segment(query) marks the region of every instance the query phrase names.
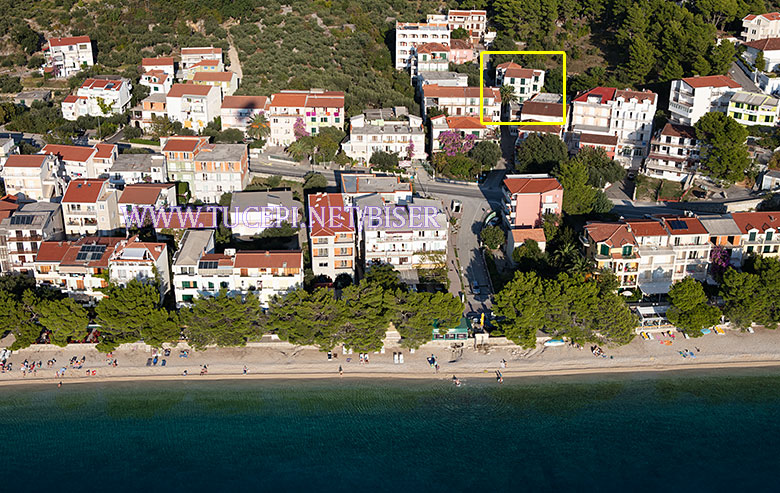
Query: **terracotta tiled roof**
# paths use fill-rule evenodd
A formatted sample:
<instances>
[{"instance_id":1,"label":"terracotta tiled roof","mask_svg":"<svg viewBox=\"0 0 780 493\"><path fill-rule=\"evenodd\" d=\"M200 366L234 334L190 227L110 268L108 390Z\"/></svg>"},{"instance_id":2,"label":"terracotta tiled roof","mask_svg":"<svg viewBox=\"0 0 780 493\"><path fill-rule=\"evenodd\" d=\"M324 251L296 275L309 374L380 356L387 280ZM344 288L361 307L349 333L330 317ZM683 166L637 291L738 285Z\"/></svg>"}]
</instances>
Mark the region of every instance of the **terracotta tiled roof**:
<instances>
[{"instance_id":1,"label":"terracotta tiled roof","mask_svg":"<svg viewBox=\"0 0 780 493\"><path fill-rule=\"evenodd\" d=\"M618 137L615 135L607 135L584 133L580 133L580 144L591 145L617 146Z\"/></svg>"},{"instance_id":2,"label":"terracotta tiled roof","mask_svg":"<svg viewBox=\"0 0 780 493\"><path fill-rule=\"evenodd\" d=\"M469 40L461 39L450 39L450 49L455 50L466 50L473 49L473 45Z\"/></svg>"},{"instance_id":3,"label":"terracotta tiled roof","mask_svg":"<svg viewBox=\"0 0 780 493\"><path fill-rule=\"evenodd\" d=\"M196 84L173 84L166 97L181 97L186 95L203 96L207 96L212 88L213 86Z\"/></svg>"},{"instance_id":4,"label":"terracotta tiled roof","mask_svg":"<svg viewBox=\"0 0 780 493\"><path fill-rule=\"evenodd\" d=\"M116 146L112 144L107 144L99 143L95 145L97 151L95 155L96 158L105 159L111 158L114 153L116 149Z\"/></svg>"},{"instance_id":5,"label":"terracotta tiled roof","mask_svg":"<svg viewBox=\"0 0 780 493\"><path fill-rule=\"evenodd\" d=\"M72 94L69 95L64 98L63 103L75 103L80 98L76 95Z\"/></svg>"},{"instance_id":6,"label":"terracotta tiled roof","mask_svg":"<svg viewBox=\"0 0 780 493\"><path fill-rule=\"evenodd\" d=\"M106 180L104 179L78 179L70 182L61 202L66 203L96 203L100 197L102 188Z\"/></svg>"},{"instance_id":7,"label":"terracotta tiled roof","mask_svg":"<svg viewBox=\"0 0 780 493\"><path fill-rule=\"evenodd\" d=\"M661 216L660 218L669 234L674 235L707 234L707 230L699 220L699 218L682 216Z\"/></svg>"},{"instance_id":8,"label":"terracotta tiled roof","mask_svg":"<svg viewBox=\"0 0 780 493\"><path fill-rule=\"evenodd\" d=\"M195 150L202 141L208 141L208 137L184 136L173 136L168 138L162 149L163 152L194 152Z\"/></svg>"},{"instance_id":9,"label":"terracotta tiled roof","mask_svg":"<svg viewBox=\"0 0 780 493\"><path fill-rule=\"evenodd\" d=\"M596 88L583 92L576 96L573 100L575 102L587 102L589 97L596 97L600 98L600 103L605 104L613 99L617 90L615 88L603 87L596 87Z\"/></svg>"},{"instance_id":10,"label":"terracotta tiled roof","mask_svg":"<svg viewBox=\"0 0 780 493\"><path fill-rule=\"evenodd\" d=\"M519 228L517 229L512 229L511 232L514 244L516 245L521 244L528 240L533 240L539 243L546 242L546 237L543 228Z\"/></svg>"},{"instance_id":11,"label":"terracotta tiled roof","mask_svg":"<svg viewBox=\"0 0 780 493\"><path fill-rule=\"evenodd\" d=\"M615 98L622 98L625 100L637 99L641 102L648 100L653 104L656 100L656 93L649 91L643 91L621 90L616 90Z\"/></svg>"},{"instance_id":12,"label":"terracotta tiled roof","mask_svg":"<svg viewBox=\"0 0 780 493\"><path fill-rule=\"evenodd\" d=\"M239 109L249 109L266 108L268 105L268 98L264 96L225 96L222 103L222 108Z\"/></svg>"},{"instance_id":13,"label":"terracotta tiled roof","mask_svg":"<svg viewBox=\"0 0 780 493\"><path fill-rule=\"evenodd\" d=\"M313 93L308 93L303 92L286 92L276 93L271 96L270 107L288 107L301 108L305 107L320 108L344 108L344 93L339 91L328 91Z\"/></svg>"},{"instance_id":14,"label":"terracotta tiled roof","mask_svg":"<svg viewBox=\"0 0 780 493\"><path fill-rule=\"evenodd\" d=\"M301 268L302 252L299 250L291 250L289 251L240 251L236 253L234 263L234 268Z\"/></svg>"},{"instance_id":15,"label":"terracotta tiled roof","mask_svg":"<svg viewBox=\"0 0 780 493\"><path fill-rule=\"evenodd\" d=\"M763 233L770 228L776 230L780 229L780 212L738 212L732 213L732 217L735 222L744 235L750 231L754 229L761 233Z\"/></svg>"},{"instance_id":16,"label":"terracotta tiled roof","mask_svg":"<svg viewBox=\"0 0 780 493\"><path fill-rule=\"evenodd\" d=\"M503 183L511 194L519 193L522 194L536 194L543 193L555 190L563 190L563 188L556 178L548 177L550 178L506 178Z\"/></svg>"},{"instance_id":17,"label":"terracotta tiled roof","mask_svg":"<svg viewBox=\"0 0 780 493\"><path fill-rule=\"evenodd\" d=\"M660 236L668 236L667 232L659 221L652 219L632 219L625 221L631 228L633 234L637 237Z\"/></svg>"},{"instance_id":18,"label":"terracotta tiled roof","mask_svg":"<svg viewBox=\"0 0 780 493\"><path fill-rule=\"evenodd\" d=\"M750 14L744 17L743 20L752 20L758 17L760 17L764 18L768 20L780 20L780 12L770 12L772 13L756 14Z\"/></svg>"},{"instance_id":19,"label":"terracotta tiled roof","mask_svg":"<svg viewBox=\"0 0 780 493\"><path fill-rule=\"evenodd\" d=\"M155 58L142 58L142 66L169 66L174 64L174 60L173 57L159 57Z\"/></svg>"},{"instance_id":20,"label":"terracotta tiled roof","mask_svg":"<svg viewBox=\"0 0 780 493\"><path fill-rule=\"evenodd\" d=\"M200 72L196 72L193 77L193 81L206 82L230 82L236 75L232 72L227 71L223 72L208 72L202 71Z\"/></svg>"},{"instance_id":21,"label":"terracotta tiled roof","mask_svg":"<svg viewBox=\"0 0 780 493\"><path fill-rule=\"evenodd\" d=\"M41 154L31 155L26 155L12 154L9 155L5 164L5 167L31 167L40 168L43 164L47 156Z\"/></svg>"},{"instance_id":22,"label":"terracotta tiled roof","mask_svg":"<svg viewBox=\"0 0 780 493\"><path fill-rule=\"evenodd\" d=\"M559 103L551 103L532 101L526 101L523 103L522 112L523 116L532 115L538 115L550 117L558 117L563 118L563 104Z\"/></svg>"},{"instance_id":23,"label":"terracotta tiled roof","mask_svg":"<svg viewBox=\"0 0 780 493\"><path fill-rule=\"evenodd\" d=\"M181 49L181 55L193 55L216 54L222 54L222 49L213 47L186 47Z\"/></svg>"},{"instance_id":24,"label":"terracotta tiled roof","mask_svg":"<svg viewBox=\"0 0 780 493\"><path fill-rule=\"evenodd\" d=\"M175 185L169 184L132 184L125 187L117 203L124 204L154 205L162 191Z\"/></svg>"},{"instance_id":25,"label":"terracotta tiled roof","mask_svg":"<svg viewBox=\"0 0 780 493\"><path fill-rule=\"evenodd\" d=\"M695 128L690 126L680 124L666 123L661 132L661 135L667 136L681 137L691 139L696 139Z\"/></svg>"},{"instance_id":26,"label":"terracotta tiled roof","mask_svg":"<svg viewBox=\"0 0 780 493\"><path fill-rule=\"evenodd\" d=\"M417 46L416 50L418 54L428 54L436 52L449 52L450 48L440 43L425 43L425 44Z\"/></svg>"},{"instance_id":27,"label":"terracotta tiled roof","mask_svg":"<svg viewBox=\"0 0 780 493\"><path fill-rule=\"evenodd\" d=\"M112 79L97 79L87 78L80 88L94 89L98 89L115 91L119 91L124 83L122 80Z\"/></svg>"},{"instance_id":28,"label":"terracotta tiled roof","mask_svg":"<svg viewBox=\"0 0 780 493\"><path fill-rule=\"evenodd\" d=\"M636 245L636 241L627 224L623 223L599 222L590 222L585 225L585 229L594 242L604 243L611 247L616 248L622 247L628 245Z\"/></svg>"},{"instance_id":29,"label":"terracotta tiled roof","mask_svg":"<svg viewBox=\"0 0 780 493\"><path fill-rule=\"evenodd\" d=\"M516 125L517 131L534 132L546 133L557 134L561 134L563 125L526 125L521 122ZM536 122L536 120L524 120L527 122Z\"/></svg>"},{"instance_id":30,"label":"terracotta tiled roof","mask_svg":"<svg viewBox=\"0 0 780 493\"><path fill-rule=\"evenodd\" d=\"M354 232L354 223L351 219L349 211L345 210L345 205L341 193L317 193L309 196L309 208L315 210L317 214L317 218L312 218L310 228L310 236L314 237L321 236L333 236L337 233L342 232ZM332 211L336 213L331 216Z\"/></svg>"},{"instance_id":31,"label":"terracotta tiled roof","mask_svg":"<svg viewBox=\"0 0 780 493\"><path fill-rule=\"evenodd\" d=\"M445 118L449 128L454 129L484 129L487 127L481 124L478 117L466 116L449 116Z\"/></svg>"},{"instance_id":32,"label":"terracotta tiled roof","mask_svg":"<svg viewBox=\"0 0 780 493\"><path fill-rule=\"evenodd\" d=\"M424 97L453 98L479 98L479 87L469 86L471 87L460 87L440 86L437 84L428 84L423 87ZM499 89L494 87L484 87L483 94L485 98L495 98L496 102L500 102L500 96Z\"/></svg>"},{"instance_id":33,"label":"terracotta tiled roof","mask_svg":"<svg viewBox=\"0 0 780 493\"><path fill-rule=\"evenodd\" d=\"M769 38L757 40L745 43L744 44L749 47L762 51L769 51L780 50L780 38L774 37L776 38Z\"/></svg>"},{"instance_id":34,"label":"terracotta tiled roof","mask_svg":"<svg viewBox=\"0 0 780 493\"><path fill-rule=\"evenodd\" d=\"M696 76L681 79L692 87L696 88L711 87L718 87L741 88L739 84L729 77L724 75L713 75L709 76Z\"/></svg>"},{"instance_id":35,"label":"terracotta tiled roof","mask_svg":"<svg viewBox=\"0 0 780 493\"><path fill-rule=\"evenodd\" d=\"M46 144L41 151L42 154L50 154L58 156L64 161L85 162L90 159L97 150L93 147L51 144Z\"/></svg>"},{"instance_id":36,"label":"terracotta tiled roof","mask_svg":"<svg viewBox=\"0 0 780 493\"><path fill-rule=\"evenodd\" d=\"M79 44L84 43L91 43L90 36L77 36L75 37L57 37L48 39L48 43L50 47L61 46L67 46Z\"/></svg>"}]
</instances>

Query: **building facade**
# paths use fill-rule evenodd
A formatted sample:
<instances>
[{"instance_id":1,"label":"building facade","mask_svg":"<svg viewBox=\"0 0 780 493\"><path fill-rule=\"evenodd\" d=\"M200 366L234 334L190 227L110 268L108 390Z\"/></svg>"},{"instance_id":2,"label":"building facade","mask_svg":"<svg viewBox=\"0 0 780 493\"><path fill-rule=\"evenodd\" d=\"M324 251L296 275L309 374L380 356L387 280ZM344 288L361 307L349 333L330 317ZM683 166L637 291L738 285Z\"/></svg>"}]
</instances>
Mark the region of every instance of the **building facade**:
<instances>
[{"instance_id":1,"label":"building facade","mask_svg":"<svg viewBox=\"0 0 780 493\"><path fill-rule=\"evenodd\" d=\"M213 120L220 115L221 95L220 88L208 85L184 84L174 84L166 96L166 107L167 115L170 120L180 122L184 127L197 131L202 130Z\"/></svg>"},{"instance_id":2,"label":"building facade","mask_svg":"<svg viewBox=\"0 0 780 493\"><path fill-rule=\"evenodd\" d=\"M111 235L118 232L120 225L117 203L117 191L110 188L108 179L77 179L71 181L68 185L62 200L62 205L65 231L68 236Z\"/></svg>"},{"instance_id":3,"label":"building facade","mask_svg":"<svg viewBox=\"0 0 780 493\"><path fill-rule=\"evenodd\" d=\"M428 22L424 23L404 22L396 21L395 35L395 68L398 70L408 70L412 66L415 48L419 45L430 43L440 43L448 47L450 43L450 30L446 22Z\"/></svg>"},{"instance_id":4,"label":"building facade","mask_svg":"<svg viewBox=\"0 0 780 493\"><path fill-rule=\"evenodd\" d=\"M327 127L344 128L344 93L336 91L326 91L318 89L313 89L306 91L287 90L272 95L268 113L268 117L270 124L270 132L269 141L272 146L286 146L296 140L295 129L296 121L310 135L316 134L322 128Z\"/></svg>"},{"instance_id":5,"label":"building facade","mask_svg":"<svg viewBox=\"0 0 780 493\"><path fill-rule=\"evenodd\" d=\"M421 160L426 159L425 146L425 134L422 118L409 114L406 107L396 107L377 110L368 110L350 119L349 140L341 145L347 157L363 162L368 162L373 154L379 151L398 154L400 158L410 160L414 159Z\"/></svg>"},{"instance_id":6,"label":"building facade","mask_svg":"<svg viewBox=\"0 0 780 493\"><path fill-rule=\"evenodd\" d=\"M129 109L131 98L131 89L129 79L104 79L88 78L74 94L67 96L63 101L61 106L63 117L67 120L75 121L82 116L105 117L123 113Z\"/></svg>"},{"instance_id":7,"label":"building facade","mask_svg":"<svg viewBox=\"0 0 780 493\"><path fill-rule=\"evenodd\" d=\"M79 72L83 69L94 65L94 52L91 40L89 36L77 36L73 37L50 38L44 48L45 72L51 73L55 77L67 78Z\"/></svg>"},{"instance_id":8,"label":"building facade","mask_svg":"<svg viewBox=\"0 0 780 493\"><path fill-rule=\"evenodd\" d=\"M669 100L669 112L671 121L685 125L692 126L706 113L715 111L726 112L732 95L741 89L741 86L729 77L722 75L696 76L672 81Z\"/></svg>"}]
</instances>

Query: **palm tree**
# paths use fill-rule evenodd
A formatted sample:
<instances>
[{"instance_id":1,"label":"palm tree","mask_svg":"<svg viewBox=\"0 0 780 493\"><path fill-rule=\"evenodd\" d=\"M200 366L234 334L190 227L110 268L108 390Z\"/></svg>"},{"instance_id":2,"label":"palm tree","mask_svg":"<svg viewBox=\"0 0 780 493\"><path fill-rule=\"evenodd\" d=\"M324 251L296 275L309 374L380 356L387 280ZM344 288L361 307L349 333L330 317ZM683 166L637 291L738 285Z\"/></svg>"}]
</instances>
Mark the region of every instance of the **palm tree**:
<instances>
[{"instance_id":1,"label":"palm tree","mask_svg":"<svg viewBox=\"0 0 780 493\"><path fill-rule=\"evenodd\" d=\"M504 84L499 88L499 92L501 99L503 105L508 105L512 102L514 102L518 100L514 87L510 85Z\"/></svg>"},{"instance_id":2,"label":"palm tree","mask_svg":"<svg viewBox=\"0 0 780 493\"><path fill-rule=\"evenodd\" d=\"M248 136L257 140L266 139L270 132L270 126L267 118L263 113L259 113L253 117L247 128L246 132Z\"/></svg>"}]
</instances>

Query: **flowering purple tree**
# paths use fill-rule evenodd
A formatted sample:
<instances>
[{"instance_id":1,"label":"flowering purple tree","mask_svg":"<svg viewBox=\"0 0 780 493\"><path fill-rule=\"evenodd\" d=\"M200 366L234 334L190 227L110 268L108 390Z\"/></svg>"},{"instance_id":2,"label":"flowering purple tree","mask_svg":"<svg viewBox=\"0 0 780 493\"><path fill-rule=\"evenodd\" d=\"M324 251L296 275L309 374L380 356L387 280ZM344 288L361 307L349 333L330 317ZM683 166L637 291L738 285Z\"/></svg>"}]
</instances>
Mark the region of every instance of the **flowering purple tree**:
<instances>
[{"instance_id":1,"label":"flowering purple tree","mask_svg":"<svg viewBox=\"0 0 780 493\"><path fill-rule=\"evenodd\" d=\"M409 144L407 148L407 157L408 161L413 159L415 147L413 141L410 140Z\"/></svg>"},{"instance_id":2,"label":"flowering purple tree","mask_svg":"<svg viewBox=\"0 0 780 493\"><path fill-rule=\"evenodd\" d=\"M297 140L303 137L309 136L310 134L306 129L305 124L303 118L299 117L295 121L294 126L293 124L294 135Z\"/></svg>"},{"instance_id":3,"label":"flowering purple tree","mask_svg":"<svg viewBox=\"0 0 780 493\"><path fill-rule=\"evenodd\" d=\"M730 265L730 253L722 246L718 245L712 249L710 256L711 268L711 272L712 276L716 281L720 282L725 272Z\"/></svg>"},{"instance_id":4,"label":"flowering purple tree","mask_svg":"<svg viewBox=\"0 0 780 493\"><path fill-rule=\"evenodd\" d=\"M453 156L459 154L465 154L473 148L477 137L473 134L463 135L458 131L452 130L441 132L439 138L440 148L444 151L447 156Z\"/></svg>"}]
</instances>

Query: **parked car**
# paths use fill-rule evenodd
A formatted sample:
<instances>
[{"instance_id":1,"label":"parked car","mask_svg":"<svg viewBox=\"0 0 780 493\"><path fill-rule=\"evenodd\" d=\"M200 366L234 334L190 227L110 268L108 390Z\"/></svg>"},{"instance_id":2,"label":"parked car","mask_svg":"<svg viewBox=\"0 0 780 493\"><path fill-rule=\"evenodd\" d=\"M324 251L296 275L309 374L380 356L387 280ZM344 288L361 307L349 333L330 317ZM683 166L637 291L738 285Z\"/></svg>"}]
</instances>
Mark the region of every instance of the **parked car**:
<instances>
[{"instance_id":1,"label":"parked car","mask_svg":"<svg viewBox=\"0 0 780 493\"><path fill-rule=\"evenodd\" d=\"M477 295L481 293L480 287L477 281L472 281L472 290L473 294Z\"/></svg>"}]
</instances>

